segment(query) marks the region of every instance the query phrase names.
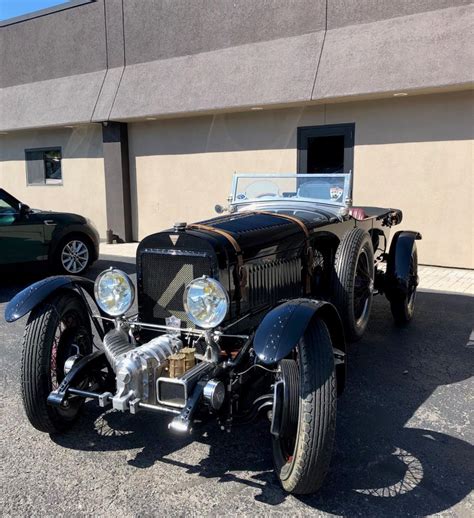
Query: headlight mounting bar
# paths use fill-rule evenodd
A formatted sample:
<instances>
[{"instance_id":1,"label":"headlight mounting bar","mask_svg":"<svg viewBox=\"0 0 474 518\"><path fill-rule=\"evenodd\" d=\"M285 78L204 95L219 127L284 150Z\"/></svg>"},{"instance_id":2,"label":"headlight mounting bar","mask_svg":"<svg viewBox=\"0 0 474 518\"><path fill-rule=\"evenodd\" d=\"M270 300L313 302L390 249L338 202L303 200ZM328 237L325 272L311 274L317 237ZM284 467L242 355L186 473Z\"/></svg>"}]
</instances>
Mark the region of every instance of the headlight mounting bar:
<instances>
[{"instance_id":1,"label":"headlight mounting bar","mask_svg":"<svg viewBox=\"0 0 474 518\"><path fill-rule=\"evenodd\" d=\"M229 334L218 331L205 330L201 330L193 328L179 328L158 324L154 324L143 322L136 320L117 319L104 317L95 313L94 318L96 318L113 322L120 321L127 324L132 328L137 327L154 330L168 331L180 334L197 336L200 337L204 337L210 332L215 340L221 337L242 339L247 341L250 335Z\"/></svg>"}]
</instances>

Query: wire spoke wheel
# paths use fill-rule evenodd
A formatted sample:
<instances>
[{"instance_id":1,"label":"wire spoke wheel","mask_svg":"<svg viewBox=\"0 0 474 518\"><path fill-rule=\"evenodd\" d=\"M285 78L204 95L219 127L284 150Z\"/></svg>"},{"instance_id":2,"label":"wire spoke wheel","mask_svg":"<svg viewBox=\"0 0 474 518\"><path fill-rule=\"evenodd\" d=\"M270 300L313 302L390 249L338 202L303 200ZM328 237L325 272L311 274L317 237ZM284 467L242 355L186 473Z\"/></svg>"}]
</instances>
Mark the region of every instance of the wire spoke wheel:
<instances>
[{"instance_id":1,"label":"wire spoke wheel","mask_svg":"<svg viewBox=\"0 0 474 518\"><path fill-rule=\"evenodd\" d=\"M408 293L408 301L407 303L410 314L413 314L414 310L416 296L416 292L418 283L418 274L417 255L416 249L412 255L410 266L409 274Z\"/></svg>"},{"instance_id":2,"label":"wire spoke wheel","mask_svg":"<svg viewBox=\"0 0 474 518\"><path fill-rule=\"evenodd\" d=\"M299 406L300 384L300 370L298 360L298 348L293 353L293 359L282 359L279 366L279 373L276 379L284 384L284 399L281 412L281 425L278 438L278 445L280 449L282 458L284 462L281 468L280 474L284 477L288 469L290 469L295 455L296 439L300 410Z\"/></svg>"},{"instance_id":3,"label":"wire spoke wheel","mask_svg":"<svg viewBox=\"0 0 474 518\"><path fill-rule=\"evenodd\" d=\"M35 308L30 315L25 332L22 352L21 375L22 398L26 414L32 425L39 430L50 433L62 431L70 427L78 415L83 402L79 398L68 401L68 406L60 408L53 407L47 404L47 398L51 391L57 389L64 378L64 364L70 356L79 355L84 356L92 352L92 337L88 312L79 296L72 293L60 293Z\"/></svg>"},{"instance_id":4,"label":"wire spoke wheel","mask_svg":"<svg viewBox=\"0 0 474 518\"><path fill-rule=\"evenodd\" d=\"M87 330L82 324L80 315L75 311L71 311L64 315L58 323L54 336L51 352L50 369L51 389L56 390L64 377L64 363L70 356L77 355L84 355L89 348L89 343L90 339L88 335Z\"/></svg>"},{"instance_id":5,"label":"wire spoke wheel","mask_svg":"<svg viewBox=\"0 0 474 518\"><path fill-rule=\"evenodd\" d=\"M367 254L365 250L362 250L358 258L354 283L354 316L358 325L365 318L369 305L369 301L372 296L373 286L373 281L369 271L369 264Z\"/></svg>"}]
</instances>

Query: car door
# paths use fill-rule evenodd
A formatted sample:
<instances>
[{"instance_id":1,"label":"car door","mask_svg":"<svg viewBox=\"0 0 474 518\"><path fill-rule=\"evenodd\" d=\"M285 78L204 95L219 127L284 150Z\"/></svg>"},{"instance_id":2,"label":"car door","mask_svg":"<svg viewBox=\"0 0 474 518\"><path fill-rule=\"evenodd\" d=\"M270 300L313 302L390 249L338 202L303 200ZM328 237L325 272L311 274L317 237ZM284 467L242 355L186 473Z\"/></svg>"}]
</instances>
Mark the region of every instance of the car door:
<instances>
[{"instance_id":1,"label":"car door","mask_svg":"<svg viewBox=\"0 0 474 518\"><path fill-rule=\"evenodd\" d=\"M44 224L42 220L38 215L31 211L22 209L22 205L4 191L0 189L0 264L5 265L12 265L16 263L22 263L47 259L47 247L44 237Z\"/></svg>"}]
</instances>

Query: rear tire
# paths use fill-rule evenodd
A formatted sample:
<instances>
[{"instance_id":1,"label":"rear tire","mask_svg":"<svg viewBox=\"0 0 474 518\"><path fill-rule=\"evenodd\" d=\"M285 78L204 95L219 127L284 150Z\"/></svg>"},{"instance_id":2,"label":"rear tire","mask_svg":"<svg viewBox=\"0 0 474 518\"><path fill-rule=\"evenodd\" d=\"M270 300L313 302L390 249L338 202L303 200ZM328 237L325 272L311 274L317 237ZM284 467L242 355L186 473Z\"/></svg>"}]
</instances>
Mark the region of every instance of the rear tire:
<instances>
[{"instance_id":1,"label":"rear tire","mask_svg":"<svg viewBox=\"0 0 474 518\"><path fill-rule=\"evenodd\" d=\"M306 331L298 345L299 395L299 410L296 425L296 436L273 438L273 455L275 470L284 489L293 494L308 494L317 491L322 484L329 466L333 447L336 419L337 393L333 349L329 332L325 323L319 319L315 319Z\"/></svg>"},{"instance_id":2,"label":"rear tire","mask_svg":"<svg viewBox=\"0 0 474 518\"><path fill-rule=\"evenodd\" d=\"M416 243L413 247L410 265L408 287L408 292L405 294L401 293L392 295L390 302L391 311L396 324L401 326L405 325L411 321L413 317L415 308L416 291L418 283L418 261Z\"/></svg>"},{"instance_id":3,"label":"rear tire","mask_svg":"<svg viewBox=\"0 0 474 518\"><path fill-rule=\"evenodd\" d=\"M369 233L360 228L354 228L343 236L337 249L334 264L334 268L332 292L332 301L338 310L344 326L346 340L353 342L361 339L368 324L371 310L374 281L374 256L372 243Z\"/></svg>"},{"instance_id":4,"label":"rear tire","mask_svg":"<svg viewBox=\"0 0 474 518\"><path fill-rule=\"evenodd\" d=\"M92 341L89 317L83 302L75 293L64 292L54 296L33 310L28 320L23 339L21 367L21 391L24 408L30 423L38 430L49 433L62 432L69 428L77 418L81 405L80 401L71 402L67 408L58 409L47 404L47 398L50 392L58 387L64 376L64 361L74 354L86 355L92 351Z\"/></svg>"}]
</instances>

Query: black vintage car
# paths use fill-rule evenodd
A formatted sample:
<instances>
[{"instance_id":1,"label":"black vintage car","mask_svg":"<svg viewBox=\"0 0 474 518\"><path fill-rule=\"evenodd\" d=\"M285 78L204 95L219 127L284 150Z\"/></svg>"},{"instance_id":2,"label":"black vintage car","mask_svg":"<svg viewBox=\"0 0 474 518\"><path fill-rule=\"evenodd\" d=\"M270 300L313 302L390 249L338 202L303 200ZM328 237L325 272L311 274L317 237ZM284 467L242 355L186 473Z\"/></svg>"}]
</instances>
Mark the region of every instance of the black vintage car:
<instances>
[{"instance_id":1,"label":"black vintage car","mask_svg":"<svg viewBox=\"0 0 474 518\"><path fill-rule=\"evenodd\" d=\"M236 175L228 208L216 207L219 217L196 224L177 223L174 228L148 236L139 245L137 253L138 314L128 314L134 302L134 285L124 272L111 268L102 272L94 283L84 278L60 276L41 281L18 294L6 308L6 319L11 322L30 312L24 337L22 367L22 395L26 413L33 427L45 432L62 432L73 424L85 399L96 399L99 405L126 412L153 411L170 416L169 431L188 434L199 424L212 418L227 432L235 425L248 423L259 415L267 419L276 472L285 490L302 495L319 489L329 465L334 437L337 399L344 389L346 366L346 343L360 339L367 326L374 294L386 294L395 320L402 325L412 318L418 281L416 240L422 238L416 231L395 232L388 249L390 227L401 223L402 211L395 209L351 206L349 175L329 175Z\"/></svg>"}]
</instances>

